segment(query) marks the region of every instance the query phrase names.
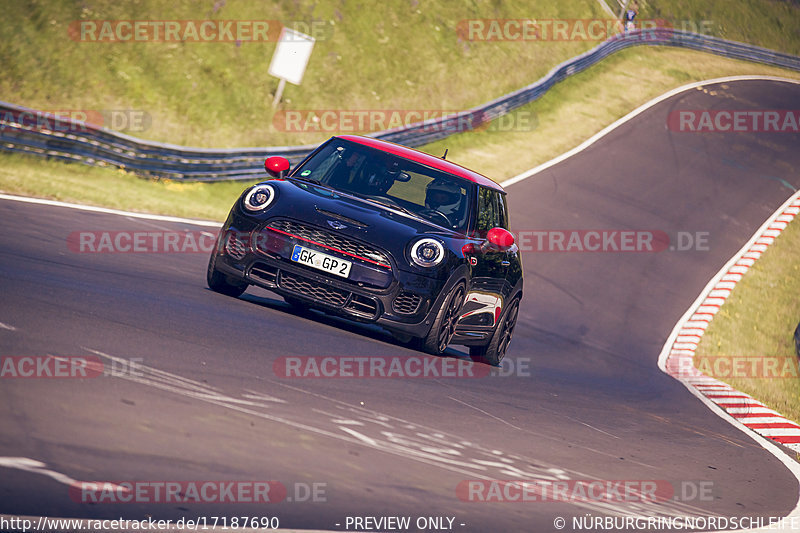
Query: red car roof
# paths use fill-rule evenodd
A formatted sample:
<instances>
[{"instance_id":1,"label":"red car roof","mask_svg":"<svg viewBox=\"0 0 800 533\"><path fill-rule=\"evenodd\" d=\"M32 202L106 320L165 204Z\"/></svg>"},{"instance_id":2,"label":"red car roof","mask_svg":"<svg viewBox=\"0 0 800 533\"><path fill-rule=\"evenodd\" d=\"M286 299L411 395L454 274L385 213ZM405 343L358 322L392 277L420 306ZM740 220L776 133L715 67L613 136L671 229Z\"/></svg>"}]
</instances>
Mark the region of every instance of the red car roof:
<instances>
[{"instance_id":1,"label":"red car roof","mask_svg":"<svg viewBox=\"0 0 800 533\"><path fill-rule=\"evenodd\" d=\"M483 175L459 165L424 152L394 143L373 138L355 135L344 135L336 137L354 142L405 158L463 178L489 188L504 192L501 186L489 178Z\"/></svg>"}]
</instances>

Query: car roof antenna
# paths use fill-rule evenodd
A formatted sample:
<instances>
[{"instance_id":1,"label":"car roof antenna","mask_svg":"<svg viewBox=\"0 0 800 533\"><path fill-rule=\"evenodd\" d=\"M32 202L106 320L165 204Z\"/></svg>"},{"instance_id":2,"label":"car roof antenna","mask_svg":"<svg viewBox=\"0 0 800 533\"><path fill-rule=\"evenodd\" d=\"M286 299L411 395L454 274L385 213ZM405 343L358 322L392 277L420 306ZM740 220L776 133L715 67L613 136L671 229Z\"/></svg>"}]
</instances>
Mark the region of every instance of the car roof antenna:
<instances>
[{"instance_id":1,"label":"car roof antenna","mask_svg":"<svg viewBox=\"0 0 800 533\"><path fill-rule=\"evenodd\" d=\"M448 154L448 149L445 149L445 151L441 158L445 160L446 160L447 152Z\"/></svg>"}]
</instances>

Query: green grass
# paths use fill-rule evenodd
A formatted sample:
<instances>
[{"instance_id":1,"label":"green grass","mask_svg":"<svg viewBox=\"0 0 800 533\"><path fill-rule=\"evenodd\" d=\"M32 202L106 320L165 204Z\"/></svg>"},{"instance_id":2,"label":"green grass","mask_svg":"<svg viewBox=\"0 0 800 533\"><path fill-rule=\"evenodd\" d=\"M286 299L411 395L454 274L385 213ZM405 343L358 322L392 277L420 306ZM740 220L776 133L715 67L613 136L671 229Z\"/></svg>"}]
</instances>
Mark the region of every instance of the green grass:
<instances>
[{"instance_id":1,"label":"green grass","mask_svg":"<svg viewBox=\"0 0 800 533\"><path fill-rule=\"evenodd\" d=\"M137 212L171 215L198 219L223 221L234 201L246 186L246 182L198 183L183 183L165 180L161 181L143 179L132 174L119 170L66 163L16 154L0 153L0 191L4 192L120 209Z\"/></svg>"},{"instance_id":2,"label":"green grass","mask_svg":"<svg viewBox=\"0 0 800 533\"><path fill-rule=\"evenodd\" d=\"M793 221L742 278L711 323L700 343L696 353L698 357L724 356L729 357L785 357L795 361L793 333L800 320L800 225L800 216ZM786 377L760 378L737 377L725 380L735 388L753 396L790 419L800 422L800 379L794 378L790 372L785 372ZM748 372L737 372L738 377Z\"/></svg>"},{"instance_id":3,"label":"green grass","mask_svg":"<svg viewBox=\"0 0 800 533\"><path fill-rule=\"evenodd\" d=\"M176 0L168 3L157 0L94 0L88 3L63 0L22 0L5 3L0 23L0 100L47 110L127 110L148 115L145 130L128 129L135 136L182 145L213 147L269 146L318 143L331 132L288 133L273 125L272 97L278 82L266 72L276 43L182 43L168 42L94 43L73 41L68 32L71 22L93 20L273 20L301 30L313 27L318 40L301 87L288 84L280 110L428 110L449 111L471 108L539 79L555 65L598 44L590 41L554 41L490 42L460 40L457 30L461 21L473 19L572 19L609 18L596 0L562 2L551 0L464 0L436 3L413 0L314 2L307 0L278 0L274 2ZM800 54L800 5L782 0L640 0L640 19L664 18L680 29L685 21L712 21L706 28L711 34Z\"/></svg>"},{"instance_id":4,"label":"green grass","mask_svg":"<svg viewBox=\"0 0 800 533\"><path fill-rule=\"evenodd\" d=\"M479 131L460 134L422 148L430 153L440 154L449 148L449 159L501 181L554 157L573 147L626 113L667 90L693 81L734 74L769 74L800 79L800 73L790 72L751 63L714 57L698 52L664 48L638 47L620 52L603 62L557 85L540 100L522 108L515 116L530 118L530 127L512 127L509 132L496 124ZM222 220L235 197L246 183L190 184L145 180L118 171L10 155L0 152L0 191L140 211Z\"/></svg>"},{"instance_id":5,"label":"green grass","mask_svg":"<svg viewBox=\"0 0 800 533\"><path fill-rule=\"evenodd\" d=\"M675 28L697 31L727 39L751 44L800 56L800 6L797 2L781 0L638 0L640 8L638 19L662 19L670 21Z\"/></svg>"},{"instance_id":6,"label":"green grass","mask_svg":"<svg viewBox=\"0 0 800 533\"><path fill-rule=\"evenodd\" d=\"M316 143L331 135L327 133L284 133L273 127L271 103L278 81L267 73L275 42L213 43L136 42L118 43L77 42L68 36L70 22L84 20L204 20L276 20L301 30L313 22L318 39L301 86L287 84L281 109L350 109L456 110L469 108L516 89L544 75L554 65L584 51L597 43L583 41L519 42L470 42L459 39L456 30L460 20L480 18L588 18L605 16L596 0L557 2L550 0L477 0L433 3L410 0L315 2L308 0L279 0L274 2L177 0L169 2L157 0L95 0L91 2L23 0L5 3L0 23L0 99L38 109L67 110L133 110L146 112L152 119L151 126L136 136L183 145L213 147L269 146Z\"/></svg>"}]
</instances>

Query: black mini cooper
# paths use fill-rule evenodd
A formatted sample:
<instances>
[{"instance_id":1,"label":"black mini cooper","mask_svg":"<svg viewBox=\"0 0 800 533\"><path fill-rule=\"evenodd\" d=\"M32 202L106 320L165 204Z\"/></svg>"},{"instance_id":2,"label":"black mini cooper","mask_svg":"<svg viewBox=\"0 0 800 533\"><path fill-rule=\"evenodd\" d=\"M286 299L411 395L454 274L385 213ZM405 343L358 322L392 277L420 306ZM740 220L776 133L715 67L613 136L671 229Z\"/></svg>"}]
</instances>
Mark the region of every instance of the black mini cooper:
<instances>
[{"instance_id":1,"label":"black mini cooper","mask_svg":"<svg viewBox=\"0 0 800 533\"><path fill-rule=\"evenodd\" d=\"M360 136L340 136L329 139L289 172L289 161L280 157L268 157L264 168L274 177L247 189L236 202L220 232L208 264L207 281L211 290L237 297L251 284L273 291L297 308L313 308L359 321L375 323L430 354L442 354L450 343L469 346L470 356L497 366L506 352L517 318L524 283L519 251L508 228L508 211L504 190L492 180L446 160L388 142Z\"/></svg>"}]
</instances>

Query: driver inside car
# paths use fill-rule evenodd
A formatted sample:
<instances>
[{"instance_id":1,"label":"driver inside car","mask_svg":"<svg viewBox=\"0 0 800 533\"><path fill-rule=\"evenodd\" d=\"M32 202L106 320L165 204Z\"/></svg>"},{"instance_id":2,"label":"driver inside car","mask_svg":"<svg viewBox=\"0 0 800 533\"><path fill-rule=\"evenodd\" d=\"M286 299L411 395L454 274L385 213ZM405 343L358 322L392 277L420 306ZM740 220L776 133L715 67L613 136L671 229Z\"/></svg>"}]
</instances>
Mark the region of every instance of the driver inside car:
<instances>
[{"instance_id":1,"label":"driver inside car","mask_svg":"<svg viewBox=\"0 0 800 533\"><path fill-rule=\"evenodd\" d=\"M441 179L436 179L427 184L426 191L425 206L430 209L436 210L446 216L452 223L458 212L462 198L461 188L455 183Z\"/></svg>"}]
</instances>

